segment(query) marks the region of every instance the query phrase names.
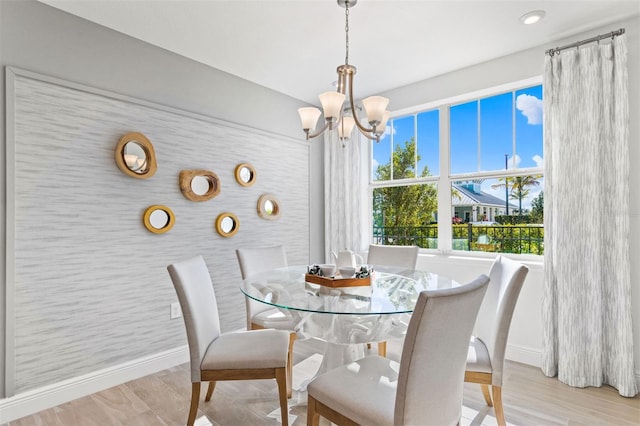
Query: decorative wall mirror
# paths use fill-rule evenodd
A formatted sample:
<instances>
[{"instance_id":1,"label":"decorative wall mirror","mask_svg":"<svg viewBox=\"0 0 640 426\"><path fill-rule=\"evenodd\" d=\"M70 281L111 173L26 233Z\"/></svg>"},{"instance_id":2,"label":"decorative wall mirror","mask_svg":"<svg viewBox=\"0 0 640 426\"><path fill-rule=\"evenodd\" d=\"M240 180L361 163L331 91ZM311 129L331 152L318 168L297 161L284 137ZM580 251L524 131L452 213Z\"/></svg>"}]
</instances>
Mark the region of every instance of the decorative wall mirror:
<instances>
[{"instance_id":1,"label":"decorative wall mirror","mask_svg":"<svg viewBox=\"0 0 640 426\"><path fill-rule=\"evenodd\" d=\"M257 208L259 216L264 219L271 220L277 219L280 215L280 206L279 202L276 197L272 194L263 194L258 200Z\"/></svg>"},{"instance_id":2,"label":"decorative wall mirror","mask_svg":"<svg viewBox=\"0 0 640 426\"><path fill-rule=\"evenodd\" d=\"M238 232L239 228L239 220L235 214L226 212L227 213L221 213L217 218L215 224L216 229L219 234L224 237L230 237L234 235Z\"/></svg>"},{"instance_id":3,"label":"decorative wall mirror","mask_svg":"<svg viewBox=\"0 0 640 426\"><path fill-rule=\"evenodd\" d=\"M246 187L250 186L254 184L257 178L257 174L254 167L250 164L246 163L243 163L236 166L235 171L235 177L237 182L241 185Z\"/></svg>"},{"instance_id":4,"label":"decorative wall mirror","mask_svg":"<svg viewBox=\"0 0 640 426\"><path fill-rule=\"evenodd\" d=\"M192 201L206 201L215 197L220 193L220 182L216 174L207 170L182 170L179 175L179 182L181 191L186 198Z\"/></svg>"},{"instance_id":5,"label":"decorative wall mirror","mask_svg":"<svg viewBox=\"0 0 640 426\"><path fill-rule=\"evenodd\" d=\"M144 225L150 232L159 234L168 232L173 226L175 222L175 217L171 209L162 205L152 205L145 210L143 217L143 221Z\"/></svg>"},{"instance_id":6,"label":"decorative wall mirror","mask_svg":"<svg viewBox=\"0 0 640 426\"><path fill-rule=\"evenodd\" d=\"M151 177L155 174L157 167L155 152L152 144L143 134L136 132L131 132L124 135L119 141L115 150L115 158L117 166L126 174L132 177L144 179Z\"/></svg>"}]
</instances>

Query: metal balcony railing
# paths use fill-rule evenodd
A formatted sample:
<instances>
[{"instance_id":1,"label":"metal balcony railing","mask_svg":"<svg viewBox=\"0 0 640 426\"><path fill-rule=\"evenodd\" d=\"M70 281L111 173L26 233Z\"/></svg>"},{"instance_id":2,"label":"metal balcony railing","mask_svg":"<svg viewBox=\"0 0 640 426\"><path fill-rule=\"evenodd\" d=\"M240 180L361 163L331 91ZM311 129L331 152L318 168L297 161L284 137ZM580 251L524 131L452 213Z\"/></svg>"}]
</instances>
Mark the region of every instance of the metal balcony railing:
<instances>
[{"instance_id":1,"label":"metal balcony railing","mask_svg":"<svg viewBox=\"0 0 640 426\"><path fill-rule=\"evenodd\" d=\"M544 251L544 227L538 224L516 225L476 225L468 224L452 225L453 250L494 252L543 255ZM423 248L437 248L438 236L437 224L421 226L399 226L373 227L373 240L374 244L393 245L416 245Z\"/></svg>"}]
</instances>

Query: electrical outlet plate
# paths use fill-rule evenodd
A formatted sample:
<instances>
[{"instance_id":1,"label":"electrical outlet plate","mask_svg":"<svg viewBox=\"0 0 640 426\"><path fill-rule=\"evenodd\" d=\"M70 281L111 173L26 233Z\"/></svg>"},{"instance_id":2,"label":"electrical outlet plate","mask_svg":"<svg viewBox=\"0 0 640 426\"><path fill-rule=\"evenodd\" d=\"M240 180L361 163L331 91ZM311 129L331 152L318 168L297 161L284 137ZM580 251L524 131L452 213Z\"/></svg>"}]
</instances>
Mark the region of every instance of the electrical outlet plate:
<instances>
[{"instance_id":1,"label":"electrical outlet plate","mask_svg":"<svg viewBox=\"0 0 640 426\"><path fill-rule=\"evenodd\" d=\"M182 315L179 303L175 302L170 305L170 318L173 319L180 318Z\"/></svg>"}]
</instances>

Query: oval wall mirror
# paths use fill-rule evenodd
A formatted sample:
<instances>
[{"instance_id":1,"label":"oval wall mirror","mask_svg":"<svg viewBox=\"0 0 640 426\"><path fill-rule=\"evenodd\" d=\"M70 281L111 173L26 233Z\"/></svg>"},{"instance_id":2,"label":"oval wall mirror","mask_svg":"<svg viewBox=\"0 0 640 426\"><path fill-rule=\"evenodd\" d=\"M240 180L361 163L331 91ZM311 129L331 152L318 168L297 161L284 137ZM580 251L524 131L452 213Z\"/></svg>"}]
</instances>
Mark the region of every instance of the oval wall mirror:
<instances>
[{"instance_id":1,"label":"oval wall mirror","mask_svg":"<svg viewBox=\"0 0 640 426\"><path fill-rule=\"evenodd\" d=\"M277 219L280 215L280 206L279 202L276 197L272 194L264 194L259 198L257 206L258 214L262 219L272 220Z\"/></svg>"},{"instance_id":2,"label":"oval wall mirror","mask_svg":"<svg viewBox=\"0 0 640 426\"><path fill-rule=\"evenodd\" d=\"M239 228L239 221L236 215L226 212L228 213L221 213L217 218L215 224L216 230L221 236L226 237L230 237L234 235L238 232Z\"/></svg>"},{"instance_id":3,"label":"oval wall mirror","mask_svg":"<svg viewBox=\"0 0 640 426\"><path fill-rule=\"evenodd\" d=\"M186 198L192 201L206 201L215 197L220 193L220 183L217 175L211 171L205 170L184 170L180 172L179 181L181 191Z\"/></svg>"},{"instance_id":4,"label":"oval wall mirror","mask_svg":"<svg viewBox=\"0 0 640 426\"><path fill-rule=\"evenodd\" d=\"M247 187L252 185L255 183L257 176L255 169L251 164L243 163L236 166L235 171L235 177L237 182L241 185Z\"/></svg>"},{"instance_id":5,"label":"oval wall mirror","mask_svg":"<svg viewBox=\"0 0 640 426\"><path fill-rule=\"evenodd\" d=\"M150 232L158 234L168 232L173 226L175 222L175 217L171 209L162 205L152 205L145 210L143 217L143 221L144 225Z\"/></svg>"},{"instance_id":6,"label":"oval wall mirror","mask_svg":"<svg viewBox=\"0 0 640 426\"><path fill-rule=\"evenodd\" d=\"M157 169L157 165L153 146L149 140L142 134L137 132L131 132L123 136L119 141L116 147L115 154L116 165L126 174L132 177L145 179L154 175Z\"/></svg>"}]
</instances>

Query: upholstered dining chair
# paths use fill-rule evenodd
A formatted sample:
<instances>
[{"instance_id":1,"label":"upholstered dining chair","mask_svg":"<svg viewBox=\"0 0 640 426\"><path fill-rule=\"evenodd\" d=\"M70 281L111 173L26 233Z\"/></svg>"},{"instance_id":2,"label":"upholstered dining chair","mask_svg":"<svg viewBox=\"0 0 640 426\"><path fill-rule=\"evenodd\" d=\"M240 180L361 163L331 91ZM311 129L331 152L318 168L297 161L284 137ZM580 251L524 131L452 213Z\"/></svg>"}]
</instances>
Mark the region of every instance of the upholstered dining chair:
<instances>
[{"instance_id":1,"label":"upholstered dining chair","mask_svg":"<svg viewBox=\"0 0 640 426\"><path fill-rule=\"evenodd\" d=\"M465 381L480 384L487 406L493 406L498 425L505 426L505 420L502 399L502 387L504 362L507 340L512 317L518 297L528 272L528 268L520 263L502 256L497 256L490 270L490 283L482 304L480 308L469 347L465 377ZM491 392L494 400L488 391L491 384Z\"/></svg>"},{"instance_id":2,"label":"upholstered dining chair","mask_svg":"<svg viewBox=\"0 0 640 426\"><path fill-rule=\"evenodd\" d=\"M288 426L287 386L288 332L280 330L245 331L225 334L221 333L217 302L209 271L202 255L167 266L168 270L177 294L183 314L190 354L190 364L192 387L192 394L187 426L193 425L196 417L199 403L201 382L209 381L205 402L210 400L217 380L250 380L275 378L278 385L282 424Z\"/></svg>"},{"instance_id":3,"label":"upholstered dining chair","mask_svg":"<svg viewBox=\"0 0 640 426\"><path fill-rule=\"evenodd\" d=\"M419 250L419 246L403 246L381 245L375 245L371 244L369 248L367 259L367 264L372 265L375 270L375 266L384 266L396 268L402 270L415 270ZM380 341L378 344L378 354L381 356L386 356L386 341ZM372 344L368 343L366 347L370 348Z\"/></svg>"},{"instance_id":4,"label":"upholstered dining chair","mask_svg":"<svg viewBox=\"0 0 640 426\"><path fill-rule=\"evenodd\" d=\"M487 275L481 275L469 284L455 288L421 292L410 320L399 364L386 358L374 355L330 371L314 379L307 387L308 395L307 426L318 426L320 415L339 425L457 425L461 419L464 373L468 344L478 310L489 281Z\"/></svg>"},{"instance_id":5,"label":"upholstered dining chair","mask_svg":"<svg viewBox=\"0 0 640 426\"><path fill-rule=\"evenodd\" d=\"M408 270L414 270L416 266L419 250L419 246L404 246L382 245L377 245L371 244L369 248L367 259L367 264L375 266L378 265L395 267Z\"/></svg>"},{"instance_id":6,"label":"upholstered dining chair","mask_svg":"<svg viewBox=\"0 0 640 426\"><path fill-rule=\"evenodd\" d=\"M288 330L290 332L289 339L289 352L287 395L291 397L292 389L291 389L293 354L293 345L297 336L294 331L295 321L293 316L289 313L245 297L247 325L247 330L270 329ZM244 248L235 250L239 265L241 276L243 280L250 276L274 269L287 267L287 259L284 245Z\"/></svg>"}]
</instances>

